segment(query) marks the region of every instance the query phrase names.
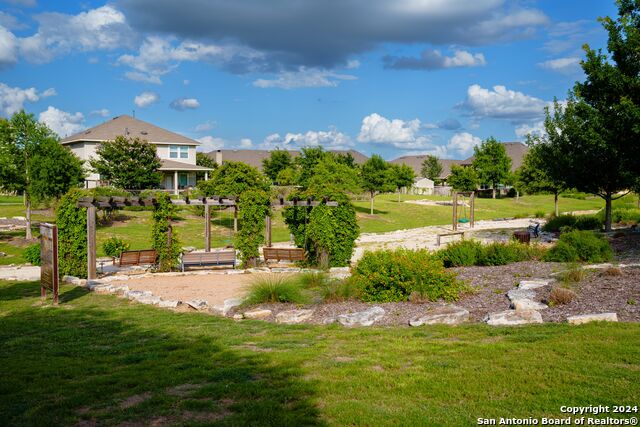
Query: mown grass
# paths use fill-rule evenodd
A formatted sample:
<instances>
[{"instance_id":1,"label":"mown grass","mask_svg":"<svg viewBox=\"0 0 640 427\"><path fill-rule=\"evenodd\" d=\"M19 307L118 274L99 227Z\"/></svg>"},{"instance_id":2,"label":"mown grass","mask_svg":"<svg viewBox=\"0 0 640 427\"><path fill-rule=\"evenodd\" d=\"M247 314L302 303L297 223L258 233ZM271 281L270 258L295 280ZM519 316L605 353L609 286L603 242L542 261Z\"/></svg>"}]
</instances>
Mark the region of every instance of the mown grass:
<instances>
[{"instance_id":1,"label":"mown grass","mask_svg":"<svg viewBox=\"0 0 640 427\"><path fill-rule=\"evenodd\" d=\"M491 328L483 325L450 327L344 329L337 326L287 326L251 321L236 322L201 314L173 313L107 296L93 295L79 288L63 286L60 306L40 303L38 283L0 283L0 367L0 420L7 425L140 424L298 425L474 425L477 417L561 417L560 406L615 405L636 405L640 399L640 324L539 325L513 328Z\"/></svg>"}]
</instances>

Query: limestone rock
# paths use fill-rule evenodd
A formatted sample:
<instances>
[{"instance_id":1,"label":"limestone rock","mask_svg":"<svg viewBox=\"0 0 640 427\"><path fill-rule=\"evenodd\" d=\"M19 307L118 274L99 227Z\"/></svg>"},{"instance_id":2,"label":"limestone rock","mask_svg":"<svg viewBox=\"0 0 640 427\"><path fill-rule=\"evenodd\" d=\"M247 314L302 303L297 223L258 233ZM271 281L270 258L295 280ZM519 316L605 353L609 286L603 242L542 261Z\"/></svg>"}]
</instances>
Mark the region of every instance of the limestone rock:
<instances>
[{"instance_id":1,"label":"limestone rock","mask_svg":"<svg viewBox=\"0 0 640 427\"><path fill-rule=\"evenodd\" d=\"M314 314L314 310L310 309L301 309L297 310L289 310L280 312L276 316L276 322L286 324L296 324L301 323L310 318Z\"/></svg>"},{"instance_id":2,"label":"limestone rock","mask_svg":"<svg viewBox=\"0 0 640 427\"><path fill-rule=\"evenodd\" d=\"M90 289L94 292L100 294L104 294L111 293L113 288L113 286L108 284L96 284L98 285L93 285Z\"/></svg>"},{"instance_id":3,"label":"limestone rock","mask_svg":"<svg viewBox=\"0 0 640 427\"><path fill-rule=\"evenodd\" d=\"M607 312L609 313L588 314L580 315L576 315L567 317L567 323L577 325L595 321L603 321L616 322L618 321L617 314L613 312Z\"/></svg>"},{"instance_id":4,"label":"limestone rock","mask_svg":"<svg viewBox=\"0 0 640 427\"><path fill-rule=\"evenodd\" d=\"M517 288L519 289L512 289L507 292L507 296L509 299L511 301L523 299L533 299L536 297L536 293L532 290L522 289Z\"/></svg>"},{"instance_id":5,"label":"limestone rock","mask_svg":"<svg viewBox=\"0 0 640 427\"><path fill-rule=\"evenodd\" d=\"M129 300L133 300L139 297L144 296L150 296L153 294L149 291L145 291L133 290L134 291L130 291L126 292L124 296L128 298Z\"/></svg>"},{"instance_id":6,"label":"limestone rock","mask_svg":"<svg viewBox=\"0 0 640 427\"><path fill-rule=\"evenodd\" d=\"M351 276L351 271L349 267L334 267L330 269L329 273L329 277L332 279L342 280L347 278Z\"/></svg>"},{"instance_id":7,"label":"limestone rock","mask_svg":"<svg viewBox=\"0 0 640 427\"><path fill-rule=\"evenodd\" d=\"M124 295L129 291L129 287L127 286L112 286L111 292L120 295Z\"/></svg>"},{"instance_id":8,"label":"limestone rock","mask_svg":"<svg viewBox=\"0 0 640 427\"><path fill-rule=\"evenodd\" d=\"M513 300L511 304L511 308L518 310L538 310L547 309L548 305L544 304L544 303L525 298Z\"/></svg>"},{"instance_id":9,"label":"limestone rock","mask_svg":"<svg viewBox=\"0 0 640 427\"><path fill-rule=\"evenodd\" d=\"M208 304L206 300L199 299L195 299L186 302L187 305L197 310L202 310L206 309Z\"/></svg>"},{"instance_id":10,"label":"limestone rock","mask_svg":"<svg viewBox=\"0 0 640 427\"><path fill-rule=\"evenodd\" d=\"M233 298L224 300L223 304L217 304L210 307L209 311L213 314L224 316L226 316L232 309L241 305L243 301L241 298Z\"/></svg>"},{"instance_id":11,"label":"limestone rock","mask_svg":"<svg viewBox=\"0 0 640 427\"><path fill-rule=\"evenodd\" d=\"M150 295L144 295L135 299L137 302L148 305L157 305L161 302L161 298L156 296Z\"/></svg>"},{"instance_id":12,"label":"limestone rock","mask_svg":"<svg viewBox=\"0 0 640 427\"><path fill-rule=\"evenodd\" d=\"M179 304L180 306L180 301L174 300L161 300L158 304L159 307L164 308L177 308Z\"/></svg>"},{"instance_id":13,"label":"limestone rock","mask_svg":"<svg viewBox=\"0 0 640 427\"><path fill-rule=\"evenodd\" d=\"M447 306L428 312L424 315L414 318L409 321L409 326L420 326L430 324L442 324L455 325L467 321L469 318L469 311L463 308L454 306Z\"/></svg>"},{"instance_id":14,"label":"limestone rock","mask_svg":"<svg viewBox=\"0 0 640 427\"><path fill-rule=\"evenodd\" d=\"M508 326L535 323L543 323L542 318L539 312L534 310L508 310L489 314L485 319L486 323L493 326Z\"/></svg>"},{"instance_id":15,"label":"limestone rock","mask_svg":"<svg viewBox=\"0 0 640 427\"><path fill-rule=\"evenodd\" d=\"M243 313L244 318L249 319L258 319L263 320L271 316L272 315L272 311L267 309L258 309L260 308L246 312Z\"/></svg>"},{"instance_id":16,"label":"limestone rock","mask_svg":"<svg viewBox=\"0 0 640 427\"><path fill-rule=\"evenodd\" d=\"M519 286L518 289L525 290L532 290L540 288L549 285L552 281L553 280L545 279L534 279L530 280L524 280L519 282Z\"/></svg>"},{"instance_id":17,"label":"limestone rock","mask_svg":"<svg viewBox=\"0 0 640 427\"><path fill-rule=\"evenodd\" d=\"M381 320L384 317L385 311L382 307L376 306L364 311L349 314L345 314L337 316L337 321L344 326L350 327L355 326L370 326L377 321Z\"/></svg>"},{"instance_id":18,"label":"limestone rock","mask_svg":"<svg viewBox=\"0 0 640 427\"><path fill-rule=\"evenodd\" d=\"M240 320L244 319L244 316L242 314L238 313L236 314L233 315L235 316L231 317L235 320Z\"/></svg>"}]
</instances>

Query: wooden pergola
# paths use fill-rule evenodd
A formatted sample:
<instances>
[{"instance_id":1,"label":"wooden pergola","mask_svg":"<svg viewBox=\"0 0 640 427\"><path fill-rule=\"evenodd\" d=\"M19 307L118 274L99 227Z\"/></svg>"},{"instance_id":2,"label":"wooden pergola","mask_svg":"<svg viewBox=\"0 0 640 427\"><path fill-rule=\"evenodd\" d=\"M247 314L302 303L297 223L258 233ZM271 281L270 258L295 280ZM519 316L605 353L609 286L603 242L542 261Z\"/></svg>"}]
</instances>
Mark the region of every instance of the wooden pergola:
<instances>
[{"instance_id":1,"label":"wooden pergola","mask_svg":"<svg viewBox=\"0 0 640 427\"><path fill-rule=\"evenodd\" d=\"M87 208L87 279L96 279L96 212L98 208L111 208L116 209L131 206L154 206L158 201L154 198L128 197L83 197L79 198L76 206L80 208ZM185 197L181 199L171 199L171 204L182 206L204 206L205 226L205 252L211 252L211 225L210 206L234 208L234 232L238 231L238 206L236 197L211 196L213 197L195 198ZM310 198L303 200L298 199L290 200L280 198L269 202L272 209L287 207L311 207L323 204L334 207L338 206L338 203L325 199L321 201L316 201ZM272 228L271 217L266 215L266 246L270 247L272 243Z\"/></svg>"}]
</instances>

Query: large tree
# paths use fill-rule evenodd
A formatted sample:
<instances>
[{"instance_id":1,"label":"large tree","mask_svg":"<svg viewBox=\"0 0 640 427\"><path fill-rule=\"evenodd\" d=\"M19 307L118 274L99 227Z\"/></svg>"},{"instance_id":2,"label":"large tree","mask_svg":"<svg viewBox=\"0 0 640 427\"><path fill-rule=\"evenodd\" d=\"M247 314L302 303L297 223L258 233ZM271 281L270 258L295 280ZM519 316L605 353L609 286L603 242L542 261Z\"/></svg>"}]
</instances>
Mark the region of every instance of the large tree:
<instances>
[{"instance_id":1,"label":"large tree","mask_svg":"<svg viewBox=\"0 0 640 427\"><path fill-rule=\"evenodd\" d=\"M272 182L276 183L278 180L278 176L282 170L289 168L293 165L292 157L289 151L276 149L271 152L269 157L262 160L263 170L264 174L270 178Z\"/></svg>"},{"instance_id":2,"label":"large tree","mask_svg":"<svg viewBox=\"0 0 640 427\"><path fill-rule=\"evenodd\" d=\"M422 176L436 182L440 181L440 176L443 170L443 167L437 156L431 155L427 155L423 161L421 165L421 172Z\"/></svg>"},{"instance_id":3,"label":"large tree","mask_svg":"<svg viewBox=\"0 0 640 427\"><path fill-rule=\"evenodd\" d=\"M157 188L160 184L161 174L158 170L161 166L161 162L157 155L156 146L138 138L127 138L123 136L117 136L114 140L101 143L96 151L97 157L90 160L90 165L100 176L101 180L109 181L113 187L130 190L137 190Z\"/></svg>"},{"instance_id":4,"label":"large tree","mask_svg":"<svg viewBox=\"0 0 640 427\"><path fill-rule=\"evenodd\" d=\"M398 203L400 200L402 188L409 188L413 185L415 178L415 174L413 169L409 166L405 164L398 165L396 164L391 164L389 170L390 180L395 187L398 193Z\"/></svg>"},{"instance_id":5,"label":"large tree","mask_svg":"<svg viewBox=\"0 0 640 427\"><path fill-rule=\"evenodd\" d=\"M208 181L200 181L197 187L205 196L209 197L214 195L221 196L240 196L249 189L269 191L270 184L266 176L256 168L245 163L229 161L231 162L226 162L215 170Z\"/></svg>"},{"instance_id":6,"label":"large tree","mask_svg":"<svg viewBox=\"0 0 640 427\"><path fill-rule=\"evenodd\" d=\"M321 146L318 147L308 147L302 148L299 156L295 158L295 163L298 167L299 172L298 177L298 186L307 187L315 166L319 164L325 157L329 155Z\"/></svg>"},{"instance_id":7,"label":"large tree","mask_svg":"<svg viewBox=\"0 0 640 427\"><path fill-rule=\"evenodd\" d=\"M496 189L499 184L504 184L510 177L511 160L508 156L504 145L499 142L494 138L490 137L479 146L474 147L474 153L473 168L477 171L480 181L486 184L490 184L492 188L492 197L495 198L496 194Z\"/></svg>"},{"instance_id":8,"label":"large tree","mask_svg":"<svg viewBox=\"0 0 640 427\"><path fill-rule=\"evenodd\" d=\"M456 165L452 165L451 169L451 173L447 179L447 182L454 190L462 192L475 191L478 186L478 175L474 168Z\"/></svg>"},{"instance_id":9,"label":"large tree","mask_svg":"<svg viewBox=\"0 0 640 427\"><path fill-rule=\"evenodd\" d=\"M374 213L374 200L376 193L391 191L395 190L395 184L388 173L389 165L381 156L375 154L363 164L361 173L362 177L363 188L370 193L370 210L372 216Z\"/></svg>"},{"instance_id":10,"label":"large tree","mask_svg":"<svg viewBox=\"0 0 640 427\"><path fill-rule=\"evenodd\" d=\"M611 231L612 201L621 196L620 191L630 190L640 173L640 125L640 27L640 0L618 0L618 18L614 20L608 17L600 20L609 34L608 55L585 45L586 58L582 63L586 81L576 83L564 107L556 102L553 111L547 111L545 126L547 134L545 141L550 153L563 161L562 176L568 186L600 196L605 200L605 231Z\"/></svg>"},{"instance_id":11,"label":"large tree","mask_svg":"<svg viewBox=\"0 0 640 427\"><path fill-rule=\"evenodd\" d=\"M13 115L10 120L0 120L0 190L11 192L20 192L24 194L27 221L26 238L32 239L31 222L31 211L33 201L59 197L72 187L77 185L83 177L82 165L79 159L68 150L60 145L57 137L46 125L35 120L34 116L21 111Z\"/></svg>"},{"instance_id":12,"label":"large tree","mask_svg":"<svg viewBox=\"0 0 640 427\"><path fill-rule=\"evenodd\" d=\"M314 168L311 176L308 182L308 188L312 194L316 194L322 192L322 187L329 187L335 191L332 192L349 193L357 193L362 190L360 179L357 170L339 161L337 156L325 156Z\"/></svg>"},{"instance_id":13,"label":"large tree","mask_svg":"<svg viewBox=\"0 0 640 427\"><path fill-rule=\"evenodd\" d=\"M531 194L543 192L548 192L554 195L554 213L557 217L559 213L558 204L558 195L566 188L566 184L562 178L562 163L552 152L549 147L542 142L539 137L534 137L530 136L528 140L529 150L525 156L521 167L517 170L515 182L517 188Z\"/></svg>"}]
</instances>

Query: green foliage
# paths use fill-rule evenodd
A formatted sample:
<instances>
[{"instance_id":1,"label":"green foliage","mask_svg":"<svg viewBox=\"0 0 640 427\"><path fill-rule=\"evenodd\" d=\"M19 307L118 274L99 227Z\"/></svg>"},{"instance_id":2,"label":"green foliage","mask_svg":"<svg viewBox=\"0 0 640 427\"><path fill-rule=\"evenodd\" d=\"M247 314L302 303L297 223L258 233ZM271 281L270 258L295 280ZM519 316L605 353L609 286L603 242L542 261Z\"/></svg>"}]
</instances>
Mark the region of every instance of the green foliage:
<instances>
[{"instance_id":1,"label":"green foliage","mask_svg":"<svg viewBox=\"0 0 640 427\"><path fill-rule=\"evenodd\" d=\"M161 166L161 162L157 155L155 146L137 137L133 138L128 138L124 136L118 136L112 141L106 141L100 144L96 151L97 156L89 162L94 171L99 174L102 180L109 181L111 185L118 188L135 190L157 188L162 176L158 170Z\"/></svg>"},{"instance_id":2,"label":"green foliage","mask_svg":"<svg viewBox=\"0 0 640 427\"><path fill-rule=\"evenodd\" d=\"M111 237L103 242L102 248L106 256L115 257L119 257L122 252L129 250L130 246L127 242L117 237Z\"/></svg>"},{"instance_id":3,"label":"green foliage","mask_svg":"<svg viewBox=\"0 0 640 427\"><path fill-rule=\"evenodd\" d=\"M177 216L177 207L171 203L170 196L164 192L157 192L153 195L156 200L152 217L153 221L152 232L152 247L157 251L158 257L158 270L162 272L172 271L178 264L181 251L181 245L175 231L170 222Z\"/></svg>"},{"instance_id":4,"label":"green foliage","mask_svg":"<svg viewBox=\"0 0 640 427\"><path fill-rule=\"evenodd\" d=\"M218 165L213 158L204 153L198 152L196 154L196 165L205 167L213 169L217 169ZM197 180L203 180L205 173L203 172L197 172L196 177ZM211 171L208 173L211 174Z\"/></svg>"},{"instance_id":5,"label":"green foliage","mask_svg":"<svg viewBox=\"0 0 640 427\"><path fill-rule=\"evenodd\" d=\"M317 163L307 181L308 189L312 192L322 191L326 187L330 187L333 191L351 193L357 193L361 190L360 179L358 175L357 170L343 163L338 162L334 156L330 155L326 155Z\"/></svg>"},{"instance_id":6,"label":"green foliage","mask_svg":"<svg viewBox=\"0 0 640 427\"><path fill-rule=\"evenodd\" d=\"M324 302L339 302L357 299L362 297L360 290L350 278L346 280L328 280L320 285L320 296Z\"/></svg>"},{"instance_id":7,"label":"green foliage","mask_svg":"<svg viewBox=\"0 0 640 427\"><path fill-rule=\"evenodd\" d=\"M33 265L37 266L41 265L41 248L39 243L28 246L23 252L23 257L25 260Z\"/></svg>"},{"instance_id":8,"label":"green foliage","mask_svg":"<svg viewBox=\"0 0 640 427\"><path fill-rule=\"evenodd\" d=\"M289 167L279 172L277 176L276 181L279 185L284 186L289 186L294 185L298 182L299 178L299 174L298 170L294 167Z\"/></svg>"},{"instance_id":9,"label":"green foliage","mask_svg":"<svg viewBox=\"0 0 640 427\"><path fill-rule=\"evenodd\" d=\"M381 250L373 252L366 252L354 269L353 275L351 279L362 292L362 300L373 302L388 302L407 301L413 292L417 292L423 297L433 301L440 299L447 301L457 300L464 289L464 285L456 281L454 274L445 271L442 261L427 250L415 250L397 249L395 250Z\"/></svg>"},{"instance_id":10,"label":"green foliage","mask_svg":"<svg viewBox=\"0 0 640 427\"><path fill-rule=\"evenodd\" d=\"M328 207L324 205L320 205L313 208L299 207L288 207L283 210L283 218L293 236L296 246L304 248L307 254L307 260L312 264L321 264L321 255L328 255L329 266L345 266L349 264L359 232L355 209L346 195L328 186L322 189L316 188L304 193L299 192L291 194L290 199L297 197L302 199L313 197L317 200L325 198L338 202L338 207Z\"/></svg>"},{"instance_id":11,"label":"green foliage","mask_svg":"<svg viewBox=\"0 0 640 427\"><path fill-rule=\"evenodd\" d=\"M579 200L584 200L587 198L587 194L583 192L563 192L560 196L560 197L565 198L569 198Z\"/></svg>"},{"instance_id":12,"label":"green foliage","mask_svg":"<svg viewBox=\"0 0 640 427\"><path fill-rule=\"evenodd\" d=\"M479 265L488 266L493 266L506 265L512 263L530 260L532 256L528 245L513 241L513 242L506 243L494 242L488 245L484 246L482 256Z\"/></svg>"},{"instance_id":13,"label":"green foliage","mask_svg":"<svg viewBox=\"0 0 640 427\"><path fill-rule=\"evenodd\" d=\"M390 180L390 176L387 172L390 166L381 156L375 154L365 162L362 167L362 172L363 188L368 191L373 195L377 192L393 191L395 188L395 183Z\"/></svg>"},{"instance_id":14,"label":"green foliage","mask_svg":"<svg viewBox=\"0 0 640 427\"><path fill-rule=\"evenodd\" d=\"M636 208L616 208L612 210L612 223L620 223L635 224L640 223L640 209ZM601 220L604 220L604 212L601 212L600 216Z\"/></svg>"},{"instance_id":15,"label":"green foliage","mask_svg":"<svg viewBox=\"0 0 640 427\"><path fill-rule=\"evenodd\" d=\"M586 216L563 215L558 215L550 218L542 227L544 231L558 232L564 229L591 230L599 230L602 226L602 219L597 216L585 215Z\"/></svg>"},{"instance_id":16,"label":"green foliage","mask_svg":"<svg viewBox=\"0 0 640 427\"><path fill-rule=\"evenodd\" d=\"M269 191L270 184L266 176L261 173L258 169L247 164L239 162L225 162L222 166L218 167L213 173L208 181L200 181L197 186L204 196L210 197L215 195L220 196L232 196L241 197L244 192L248 190L256 190Z\"/></svg>"},{"instance_id":17,"label":"green foliage","mask_svg":"<svg viewBox=\"0 0 640 427\"><path fill-rule=\"evenodd\" d=\"M309 302L308 296L303 293L302 288L299 283L296 282L294 278L271 274L259 276L252 282L242 305L252 305L264 303L288 303L305 304Z\"/></svg>"},{"instance_id":18,"label":"green foliage","mask_svg":"<svg viewBox=\"0 0 640 427\"><path fill-rule=\"evenodd\" d=\"M265 217L270 214L269 201L269 194L263 190L245 190L238 201L239 229L235 239L235 246L239 251L243 267L250 266L255 266L259 255L259 246L264 242L265 222Z\"/></svg>"},{"instance_id":19,"label":"green foliage","mask_svg":"<svg viewBox=\"0 0 640 427\"><path fill-rule=\"evenodd\" d=\"M59 260L59 272L61 276L68 275L83 278L87 277L87 237L86 208L77 208L76 205L79 198L86 194L80 190L73 189L61 198L56 210L56 225L58 226Z\"/></svg>"},{"instance_id":20,"label":"green foliage","mask_svg":"<svg viewBox=\"0 0 640 427\"><path fill-rule=\"evenodd\" d=\"M405 164L398 165L396 164L390 164L389 172L390 176L390 181L397 190L404 188L409 188L413 185L415 177L415 173L411 167Z\"/></svg>"},{"instance_id":21,"label":"green foliage","mask_svg":"<svg viewBox=\"0 0 640 427\"><path fill-rule=\"evenodd\" d=\"M278 176L280 173L282 171L293 166L293 163L291 155L289 151L276 149L270 152L270 157L262 160L263 170L264 174L270 178L272 182L278 182Z\"/></svg>"},{"instance_id":22,"label":"green foliage","mask_svg":"<svg viewBox=\"0 0 640 427\"><path fill-rule=\"evenodd\" d=\"M563 262L572 262L579 261L593 263L610 261L612 259L613 253L609 244L602 236L598 235L591 231L584 231L576 230L570 232L561 234L560 239L557 244L546 253L544 257L544 261Z\"/></svg>"},{"instance_id":23,"label":"green foliage","mask_svg":"<svg viewBox=\"0 0 640 427\"><path fill-rule=\"evenodd\" d=\"M431 155L427 155L423 161L421 165L421 175L435 182L439 180L443 170L443 167L437 156Z\"/></svg>"},{"instance_id":24,"label":"green foliage","mask_svg":"<svg viewBox=\"0 0 640 427\"><path fill-rule=\"evenodd\" d=\"M53 139L46 139L38 146L29 162L30 179L31 185L30 191L34 199L39 201L46 200L50 198L58 198L65 194L70 188L78 186L84 178L83 163L76 155L57 141Z\"/></svg>"},{"instance_id":25,"label":"green foliage","mask_svg":"<svg viewBox=\"0 0 640 427\"><path fill-rule=\"evenodd\" d=\"M445 267L471 266L478 265L483 256L483 246L481 242L471 239L473 240L463 240L456 242L449 243L446 248L439 250L437 253L439 257L443 262Z\"/></svg>"},{"instance_id":26,"label":"green foliage","mask_svg":"<svg viewBox=\"0 0 640 427\"><path fill-rule=\"evenodd\" d=\"M479 182L478 175L473 167L465 167L456 165L452 165L450 175L447 179L447 183L452 186L453 189L457 191L474 191L478 188Z\"/></svg>"},{"instance_id":27,"label":"green foliage","mask_svg":"<svg viewBox=\"0 0 640 427\"><path fill-rule=\"evenodd\" d=\"M310 178L312 177L315 167L329 154L321 147L305 147L301 149L300 154L295 160L295 163L298 167L299 172L297 184L303 187L308 187Z\"/></svg>"},{"instance_id":28,"label":"green foliage","mask_svg":"<svg viewBox=\"0 0 640 427\"><path fill-rule=\"evenodd\" d=\"M477 171L480 182L491 184L495 194L495 190L500 183L505 184L509 178L511 165L511 160L507 154L504 145L493 138L489 138L479 146L474 147L474 153L473 168Z\"/></svg>"}]
</instances>

